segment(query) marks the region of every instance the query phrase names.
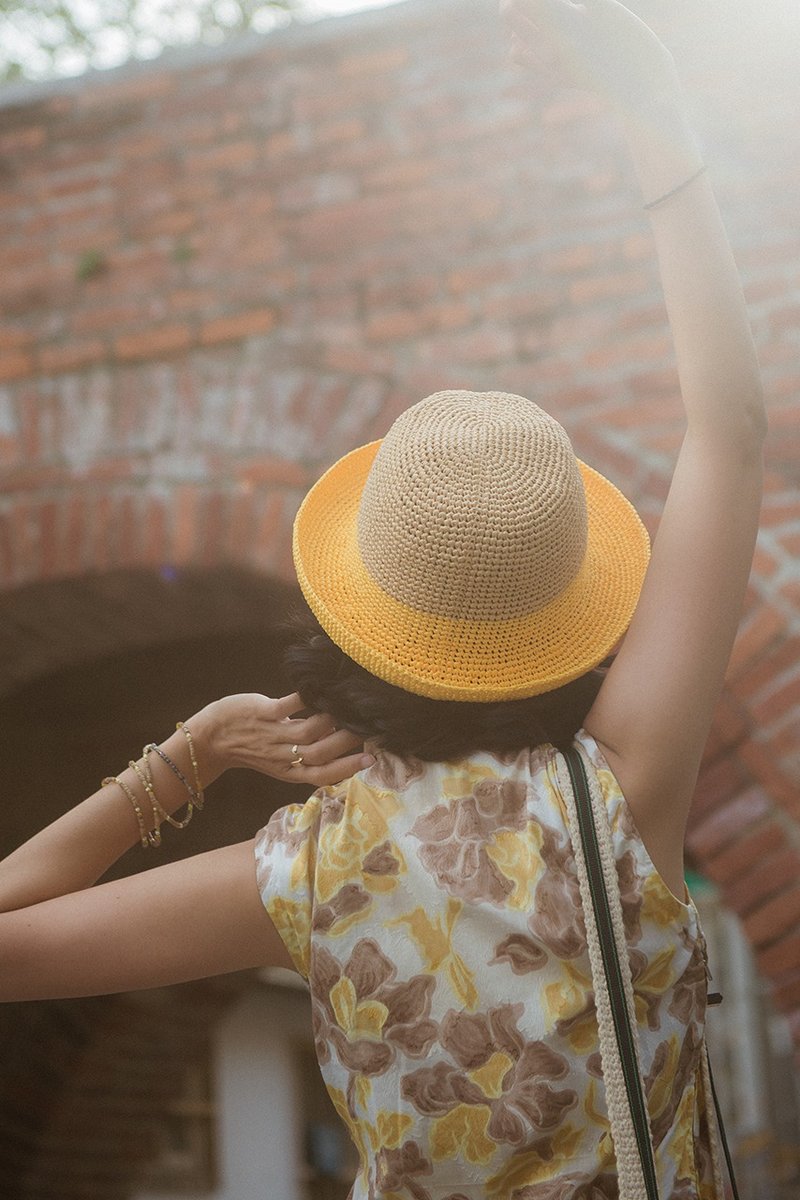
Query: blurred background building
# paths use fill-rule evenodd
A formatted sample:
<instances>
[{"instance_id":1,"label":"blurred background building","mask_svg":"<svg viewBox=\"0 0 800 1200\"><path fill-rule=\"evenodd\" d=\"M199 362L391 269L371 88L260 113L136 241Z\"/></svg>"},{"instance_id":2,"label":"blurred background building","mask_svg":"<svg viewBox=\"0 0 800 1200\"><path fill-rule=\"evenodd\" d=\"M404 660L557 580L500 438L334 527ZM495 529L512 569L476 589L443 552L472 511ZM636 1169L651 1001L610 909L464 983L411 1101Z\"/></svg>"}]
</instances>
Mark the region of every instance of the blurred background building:
<instances>
[{"instance_id":1,"label":"blurred background building","mask_svg":"<svg viewBox=\"0 0 800 1200\"><path fill-rule=\"evenodd\" d=\"M681 435L681 408L651 242L620 136L589 98L548 92L507 65L493 0L414 0L62 82L13 85L0 95L0 850L6 852L215 695L244 689L280 694L280 622L293 599L290 523L305 488L351 446L381 436L399 410L440 387L499 388L531 396L565 422L578 453L614 479L654 530ZM727 999L711 1016L714 1062L749 1199L800 1195L800 1129L796 1067L800 1045L800 427L796 400L800 374L800 84L795 3L641 2L636 6L675 47L742 273L762 362L772 424L762 533L738 643L707 751L689 832L690 883L705 918L716 982ZM325 1200L346 1195L353 1168L315 1070L305 994L280 975L257 973L162 992L0 1009L0 1194L4 1200L159 1200L176 1195L231 1200ZM299 790L237 772L216 784L205 812L185 834L165 838L166 857L248 837ZM137 848L120 864L120 874L152 864Z\"/></svg>"}]
</instances>

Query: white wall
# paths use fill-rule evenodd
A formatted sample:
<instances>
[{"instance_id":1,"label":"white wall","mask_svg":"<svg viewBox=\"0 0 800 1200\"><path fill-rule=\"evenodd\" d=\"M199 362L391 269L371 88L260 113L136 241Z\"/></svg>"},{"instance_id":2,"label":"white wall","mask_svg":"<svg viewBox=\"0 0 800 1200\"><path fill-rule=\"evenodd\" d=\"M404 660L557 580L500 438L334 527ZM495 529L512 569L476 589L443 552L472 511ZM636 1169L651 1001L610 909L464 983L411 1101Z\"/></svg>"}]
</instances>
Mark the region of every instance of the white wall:
<instances>
[{"instance_id":1,"label":"white wall","mask_svg":"<svg viewBox=\"0 0 800 1200\"><path fill-rule=\"evenodd\" d=\"M213 1192L203 1194L202 1200L303 1200L304 1193L299 1180L303 1156L303 1134L294 1055L297 1044L311 1039L308 996L299 990L273 987L254 987L226 1014L216 1029L214 1064L220 1186ZM174 1196L141 1191L133 1200L175 1200Z\"/></svg>"}]
</instances>

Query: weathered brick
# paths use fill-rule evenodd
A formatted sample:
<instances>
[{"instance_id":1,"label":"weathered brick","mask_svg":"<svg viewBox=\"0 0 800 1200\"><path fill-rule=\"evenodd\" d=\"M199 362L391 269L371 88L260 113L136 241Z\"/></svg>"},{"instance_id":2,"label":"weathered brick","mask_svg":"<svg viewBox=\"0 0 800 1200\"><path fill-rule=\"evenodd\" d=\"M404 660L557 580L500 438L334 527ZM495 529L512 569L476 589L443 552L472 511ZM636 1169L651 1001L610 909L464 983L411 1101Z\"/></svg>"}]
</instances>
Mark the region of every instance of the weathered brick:
<instances>
[{"instance_id":1,"label":"weathered brick","mask_svg":"<svg viewBox=\"0 0 800 1200\"><path fill-rule=\"evenodd\" d=\"M220 560L225 542L228 520L228 504L226 495L218 491L214 491L205 495L202 508L202 516L200 520L201 533L198 560L203 566L215 566Z\"/></svg>"},{"instance_id":2,"label":"weathered brick","mask_svg":"<svg viewBox=\"0 0 800 1200\"><path fill-rule=\"evenodd\" d=\"M614 300L623 297L636 296L645 293L649 283L648 276L640 271L628 271L600 274L573 282L569 290L570 300L577 305L588 305L598 301Z\"/></svg>"},{"instance_id":3,"label":"weathered brick","mask_svg":"<svg viewBox=\"0 0 800 1200\"><path fill-rule=\"evenodd\" d=\"M775 760L770 746L754 739L748 739L742 743L738 750L738 754L745 766L749 768L752 774L769 793L777 803L784 807L796 820L800 815L798 808L798 794L797 781L792 774L787 774Z\"/></svg>"},{"instance_id":4,"label":"weathered brick","mask_svg":"<svg viewBox=\"0 0 800 1200\"><path fill-rule=\"evenodd\" d=\"M737 796L724 805L716 808L695 825L690 826L687 836L687 848L702 861L719 852L731 842L738 838L744 830L751 827L771 813L771 802L760 788L753 788Z\"/></svg>"},{"instance_id":5,"label":"weathered brick","mask_svg":"<svg viewBox=\"0 0 800 1200\"><path fill-rule=\"evenodd\" d=\"M147 497L142 519L141 536L141 556L144 563L153 567L158 567L166 563L169 557L169 548L166 507L161 497Z\"/></svg>"},{"instance_id":6,"label":"weathered brick","mask_svg":"<svg viewBox=\"0 0 800 1200\"><path fill-rule=\"evenodd\" d=\"M208 345L237 340L253 335L266 333L272 329L276 322L276 315L273 309L260 309L217 318L206 322L201 328L200 340L203 345Z\"/></svg>"},{"instance_id":7,"label":"weathered brick","mask_svg":"<svg viewBox=\"0 0 800 1200\"><path fill-rule=\"evenodd\" d=\"M42 346L38 354L39 370L46 374L66 373L83 369L89 365L103 360L107 355L106 345L98 339L84 341L70 341L65 343Z\"/></svg>"},{"instance_id":8,"label":"weathered brick","mask_svg":"<svg viewBox=\"0 0 800 1200\"><path fill-rule=\"evenodd\" d=\"M255 141L247 140L234 141L202 150L194 150L187 154L186 168L189 173L205 173L235 171L252 165L259 158L259 149Z\"/></svg>"},{"instance_id":9,"label":"weathered brick","mask_svg":"<svg viewBox=\"0 0 800 1200\"><path fill-rule=\"evenodd\" d=\"M179 566L193 561L198 539L202 534L199 528L199 517L201 494L201 488L194 484L185 484L176 488L174 503L172 509L172 532L171 559Z\"/></svg>"},{"instance_id":10,"label":"weathered brick","mask_svg":"<svg viewBox=\"0 0 800 1200\"><path fill-rule=\"evenodd\" d=\"M785 719L787 715L800 707L800 673L793 678L790 678L765 694L753 704L751 709L753 718L758 725L765 729L769 729L772 725Z\"/></svg>"},{"instance_id":11,"label":"weathered brick","mask_svg":"<svg viewBox=\"0 0 800 1200\"><path fill-rule=\"evenodd\" d=\"M784 937L767 948L757 951L756 956L757 965L762 973L775 981L779 982L800 968L800 933L795 933Z\"/></svg>"},{"instance_id":12,"label":"weathered brick","mask_svg":"<svg viewBox=\"0 0 800 1200\"><path fill-rule=\"evenodd\" d=\"M744 831L741 837L735 839L719 853L703 857L703 871L716 884L730 884L733 894L736 895L738 880L746 874L759 868L764 859L784 846L786 838L785 830L775 819L770 817Z\"/></svg>"},{"instance_id":13,"label":"weathered brick","mask_svg":"<svg viewBox=\"0 0 800 1200\"><path fill-rule=\"evenodd\" d=\"M247 559L254 568L272 573L278 558L281 529L284 521L284 494L276 489L259 495L255 520L255 531Z\"/></svg>"},{"instance_id":14,"label":"weathered brick","mask_svg":"<svg viewBox=\"0 0 800 1200\"><path fill-rule=\"evenodd\" d=\"M14 130L0 135L0 155L15 155L41 147L45 142L47 137L46 128L42 125L32 125Z\"/></svg>"},{"instance_id":15,"label":"weathered brick","mask_svg":"<svg viewBox=\"0 0 800 1200\"><path fill-rule=\"evenodd\" d=\"M0 382L23 378L32 374L34 370L34 359L32 354L18 351L4 351L0 356Z\"/></svg>"},{"instance_id":16,"label":"weathered brick","mask_svg":"<svg viewBox=\"0 0 800 1200\"><path fill-rule=\"evenodd\" d=\"M728 686L748 707L752 707L755 700L770 692L778 679L800 667L800 636L793 635L785 638L762 656L741 667L739 673L732 676ZM763 607L760 602L758 608Z\"/></svg>"},{"instance_id":17,"label":"weathered brick","mask_svg":"<svg viewBox=\"0 0 800 1200\"><path fill-rule=\"evenodd\" d=\"M723 890L740 917L750 914L745 922L745 931L754 945L762 945L774 939L797 922L797 898L791 895L800 877L800 855L791 846L778 853L766 858L752 871L733 881Z\"/></svg>"},{"instance_id":18,"label":"weathered brick","mask_svg":"<svg viewBox=\"0 0 800 1200\"><path fill-rule=\"evenodd\" d=\"M284 486L308 486L311 482L307 468L301 464L292 461L261 456L256 460L250 463L237 466L236 475L238 484L245 487Z\"/></svg>"},{"instance_id":19,"label":"weathered brick","mask_svg":"<svg viewBox=\"0 0 800 1200\"><path fill-rule=\"evenodd\" d=\"M224 552L227 559L234 562L246 562L251 551L255 519L255 491L251 485L242 484L230 499L230 508Z\"/></svg>"},{"instance_id":20,"label":"weathered brick","mask_svg":"<svg viewBox=\"0 0 800 1200\"><path fill-rule=\"evenodd\" d=\"M117 357L122 360L156 359L164 355L169 355L188 348L192 340L190 327L183 323L162 326L157 326L134 333L121 335L115 339L114 350Z\"/></svg>"},{"instance_id":21,"label":"weathered brick","mask_svg":"<svg viewBox=\"0 0 800 1200\"><path fill-rule=\"evenodd\" d=\"M370 340L380 342L404 340L414 337L430 327L428 322L416 309L406 309L372 316L367 320L366 335Z\"/></svg>"}]
</instances>

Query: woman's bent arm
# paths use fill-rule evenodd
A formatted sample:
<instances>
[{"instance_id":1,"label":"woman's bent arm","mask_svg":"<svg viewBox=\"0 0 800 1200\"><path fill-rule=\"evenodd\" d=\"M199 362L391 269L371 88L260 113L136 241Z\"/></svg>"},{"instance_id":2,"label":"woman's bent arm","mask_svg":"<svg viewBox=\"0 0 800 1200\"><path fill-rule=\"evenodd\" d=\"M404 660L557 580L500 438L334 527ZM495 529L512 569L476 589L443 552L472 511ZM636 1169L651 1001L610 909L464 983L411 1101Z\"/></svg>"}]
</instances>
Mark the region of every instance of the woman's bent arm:
<instances>
[{"instance_id":1,"label":"woman's bent arm","mask_svg":"<svg viewBox=\"0 0 800 1200\"><path fill-rule=\"evenodd\" d=\"M258 895L252 842L225 848L113 882L91 886L125 851L142 839L135 807L118 784L109 784L23 845L0 864L0 1001L39 999L97 994L165 985L260 965L293 966ZM277 699L248 693L216 701L187 722L195 745L201 785L207 786L229 766L243 767L313 787L341 781L375 760L363 754L358 740L346 730L335 730L326 714L294 719L303 704L297 694ZM154 790L163 809L171 814L187 800L187 788L159 755L150 754ZM189 781L194 776L185 733L176 733L160 747ZM118 776L138 799L148 828L154 825L139 775L130 768Z\"/></svg>"},{"instance_id":2,"label":"woman's bent arm","mask_svg":"<svg viewBox=\"0 0 800 1200\"><path fill-rule=\"evenodd\" d=\"M262 904L256 885L253 844L248 842L218 850L0 915L0 1001L61 998L103 994L161 986L263 965L294 966Z\"/></svg>"}]
</instances>

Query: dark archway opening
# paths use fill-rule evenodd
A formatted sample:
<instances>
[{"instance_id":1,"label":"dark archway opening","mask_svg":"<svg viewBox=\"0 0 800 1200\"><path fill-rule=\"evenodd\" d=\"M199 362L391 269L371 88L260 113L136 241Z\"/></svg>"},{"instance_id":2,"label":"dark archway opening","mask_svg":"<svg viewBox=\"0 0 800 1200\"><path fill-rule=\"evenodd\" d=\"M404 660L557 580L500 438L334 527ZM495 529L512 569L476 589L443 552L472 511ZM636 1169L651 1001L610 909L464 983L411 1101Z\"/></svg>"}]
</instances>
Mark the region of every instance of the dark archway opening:
<instances>
[{"instance_id":1,"label":"dark archway opening","mask_svg":"<svg viewBox=\"0 0 800 1200\"><path fill-rule=\"evenodd\" d=\"M279 625L296 594L284 586L234 570L166 578L135 572L33 588L0 597L11 664L0 700L1 857L96 788L102 776L121 770L150 741L159 741L215 696L246 690L282 695ZM134 1191L160 1141L157 1114L184 1090L186 1073L201 1060L219 1014L252 982L249 975L132 996L0 1006L0 1195L9 1200L120 1200ZM309 789L234 770L210 788L205 809L183 833L167 829L160 850L132 849L107 876L112 878L253 836L278 806L304 799Z\"/></svg>"}]
</instances>

